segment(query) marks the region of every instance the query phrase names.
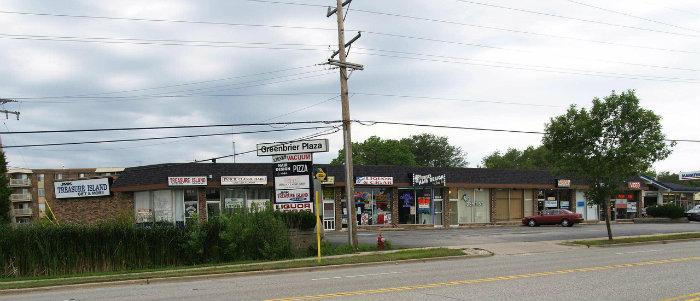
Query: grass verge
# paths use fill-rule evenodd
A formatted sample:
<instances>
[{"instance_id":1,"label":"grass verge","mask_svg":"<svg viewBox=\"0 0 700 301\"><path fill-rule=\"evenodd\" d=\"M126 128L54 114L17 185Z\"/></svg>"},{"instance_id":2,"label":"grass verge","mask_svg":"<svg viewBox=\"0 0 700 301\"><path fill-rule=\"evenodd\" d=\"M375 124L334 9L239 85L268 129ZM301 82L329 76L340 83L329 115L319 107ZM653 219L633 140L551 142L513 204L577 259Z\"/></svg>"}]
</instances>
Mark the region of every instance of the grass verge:
<instances>
[{"instance_id":1,"label":"grass verge","mask_svg":"<svg viewBox=\"0 0 700 301\"><path fill-rule=\"evenodd\" d=\"M569 244L591 246L605 246L612 245L636 243L653 242L659 242L679 240L700 239L700 232L691 232L689 233L684 233L668 234L656 235L642 236L618 238L614 238L613 240L603 239L580 240L568 242Z\"/></svg>"},{"instance_id":2,"label":"grass verge","mask_svg":"<svg viewBox=\"0 0 700 301\"><path fill-rule=\"evenodd\" d=\"M313 258L282 261L219 265L140 271L121 273L109 273L55 278L37 277L18 279L0 279L0 290L32 288L80 284L136 280L143 280L155 278L170 278L192 276L211 275L243 272L281 270L295 268L366 263L415 259L421 259L465 255L464 251L457 249L437 248L429 249L409 249L396 251L325 258L319 263Z\"/></svg>"}]
</instances>

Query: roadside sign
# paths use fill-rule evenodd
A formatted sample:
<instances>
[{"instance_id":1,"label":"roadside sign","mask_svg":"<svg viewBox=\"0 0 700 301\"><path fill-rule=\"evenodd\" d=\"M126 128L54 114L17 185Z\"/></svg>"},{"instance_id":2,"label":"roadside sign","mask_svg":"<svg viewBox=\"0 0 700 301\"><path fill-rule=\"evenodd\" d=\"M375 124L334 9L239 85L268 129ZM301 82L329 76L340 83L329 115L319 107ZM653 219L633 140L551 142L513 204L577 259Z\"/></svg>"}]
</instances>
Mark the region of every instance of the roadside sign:
<instances>
[{"instance_id":1,"label":"roadside sign","mask_svg":"<svg viewBox=\"0 0 700 301\"><path fill-rule=\"evenodd\" d=\"M305 140L277 143L267 143L257 144L257 156L271 156L287 154L297 154L321 152L328 152L328 139L315 139L313 140Z\"/></svg>"},{"instance_id":2,"label":"roadside sign","mask_svg":"<svg viewBox=\"0 0 700 301\"><path fill-rule=\"evenodd\" d=\"M312 157L313 158L311 153L304 153L300 154L292 154L276 155L272 157L272 162L274 163L295 162L308 162L312 161Z\"/></svg>"},{"instance_id":3,"label":"roadside sign","mask_svg":"<svg viewBox=\"0 0 700 301\"><path fill-rule=\"evenodd\" d=\"M692 171L690 172L680 172L679 175L679 180L699 180L700 178L700 171Z\"/></svg>"}]
</instances>

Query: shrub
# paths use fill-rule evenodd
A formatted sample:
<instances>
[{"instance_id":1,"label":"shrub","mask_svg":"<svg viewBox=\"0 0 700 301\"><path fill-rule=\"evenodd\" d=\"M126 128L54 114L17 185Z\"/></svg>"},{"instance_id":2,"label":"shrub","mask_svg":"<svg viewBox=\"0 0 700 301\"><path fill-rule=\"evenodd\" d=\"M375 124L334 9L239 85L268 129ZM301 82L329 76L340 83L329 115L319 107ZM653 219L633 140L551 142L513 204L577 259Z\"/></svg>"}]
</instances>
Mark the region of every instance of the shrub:
<instances>
[{"instance_id":1,"label":"shrub","mask_svg":"<svg viewBox=\"0 0 700 301\"><path fill-rule=\"evenodd\" d=\"M667 204L651 206L647 208L647 214L653 217L674 218L680 218L685 215L685 211L683 207L671 203L667 203Z\"/></svg>"},{"instance_id":2,"label":"shrub","mask_svg":"<svg viewBox=\"0 0 700 301\"><path fill-rule=\"evenodd\" d=\"M237 210L230 214L221 217L222 226L220 236L223 252L224 259L229 260L246 260L275 259L288 258L292 256L292 250L287 226L278 213L269 208L262 210Z\"/></svg>"},{"instance_id":3,"label":"shrub","mask_svg":"<svg viewBox=\"0 0 700 301\"><path fill-rule=\"evenodd\" d=\"M316 217L314 213L303 211L297 212L277 212L277 213L285 223L289 229L310 230L314 229L316 225Z\"/></svg>"}]
</instances>

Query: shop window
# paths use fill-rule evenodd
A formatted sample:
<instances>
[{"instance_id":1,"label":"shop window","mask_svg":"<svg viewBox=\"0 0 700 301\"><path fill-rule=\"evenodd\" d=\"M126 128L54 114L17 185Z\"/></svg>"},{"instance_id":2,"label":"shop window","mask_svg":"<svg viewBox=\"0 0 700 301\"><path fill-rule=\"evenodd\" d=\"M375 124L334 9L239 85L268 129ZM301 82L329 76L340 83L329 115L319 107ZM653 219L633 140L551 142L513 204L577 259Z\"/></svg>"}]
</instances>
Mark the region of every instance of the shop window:
<instances>
[{"instance_id":1,"label":"shop window","mask_svg":"<svg viewBox=\"0 0 700 301\"><path fill-rule=\"evenodd\" d=\"M63 178L63 174L59 173L55 174L55 179L58 180L62 180Z\"/></svg>"},{"instance_id":2,"label":"shop window","mask_svg":"<svg viewBox=\"0 0 700 301\"><path fill-rule=\"evenodd\" d=\"M489 189L460 189L459 191L458 210L457 215L460 224L477 223L488 223L490 220L490 213Z\"/></svg>"},{"instance_id":3,"label":"shop window","mask_svg":"<svg viewBox=\"0 0 700 301\"><path fill-rule=\"evenodd\" d=\"M220 196L222 202L220 207L225 211L231 212L237 208L246 208L258 210L263 210L271 204L271 189L264 187L237 187L235 188L229 188L221 191Z\"/></svg>"},{"instance_id":4,"label":"shop window","mask_svg":"<svg viewBox=\"0 0 700 301\"><path fill-rule=\"evenodd\" d=\"M184 193L185 218L187 223L194 219L194 220L198 219L199 210L198 195L198 191L195 189L187 189Z\"/></svg>"},{"instance_id":5,"label":"shop window","mask_svg":"<svg viewBox=\"0 0 700 301\"><path fill-rule=\"evenodd\" d=\"M45 197L45 189L43 188L38 188L38 191L37 192L39 197Z\"/></svg>"},{"instance_id":6,"label":"shop window","mask_svg":"<svg viewBox=\"0 0 700 301\"><path fill-rule=\"evenodd\" d=\"M391 188L357 188L355 191L355 202L358 225L372 225L391 224Z\"/></svg>"},{"instance_id":7,"label":"shop window","mask_svg":"<svg viewBox=\"0 0 700 301\"><path fill-rule=\"evenodd\" d=\"M46 176L42 173L43 174L37 174L37 181L39 182L43 182L45 177Z\"/></svg>"},{"instance_id":8,"label":"shop window","mask_svg":"<svg viewBox=\"0 0 700 301\"><path fill-rule=\"evenodd\" d=\"M79 178L85 178L86 174L85 176L85 173L80 173L79 176Z\"/></svg>"}]
</instances>

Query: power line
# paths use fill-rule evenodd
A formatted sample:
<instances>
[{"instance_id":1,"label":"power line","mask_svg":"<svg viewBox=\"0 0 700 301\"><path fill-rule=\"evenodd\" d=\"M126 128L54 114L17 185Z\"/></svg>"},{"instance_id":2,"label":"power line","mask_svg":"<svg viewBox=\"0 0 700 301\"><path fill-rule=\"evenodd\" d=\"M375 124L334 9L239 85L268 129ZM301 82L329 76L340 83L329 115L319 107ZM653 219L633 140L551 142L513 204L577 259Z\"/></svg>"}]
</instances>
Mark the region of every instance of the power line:
<instances>
[{"instance_id":1,"label":"power line","mask_svg":"<svg viewBox=\"0 0 700 301\"><path fill-rule=\"evenodd\" d=\"M679 36L696 38L700 37L699 35L681 33L655 29L631 26L600 21L567 16L556 14L538 11L529 10L518 8L474 1L466 0L454 0L459 2L482 6L500 9L513 11L544 16L577 21L593 24L597 24L621 28L637 30L657 33L661 33Z\"/></svg>"},{"instance_id":2,"label":"power line","mask_svg":"<svg viewBox=\"0 0 700 301\"><path fill-rule=\"evenodd\" d=\"M521 30L480 25L430 18L375 11L352 9L355 11L368 14L373 14L434 22L478 28L530 35L542 36L546 37L580 41L621 47L634 48L680 53L700 53L697 51L665 48L648 46L636 45L594 40L565 36L525 31ZM101 16L79 15L42 13L13 11L0 11L0 13L22 15L60 17L88 19L153 22L184 23L189 24L222 25L240 27L282 28L287 29L319 30L326 31L336 31L336 28L329 28L260 24L233 23L223 22L183 20L138 18L116 17ZM287 2L283 4L301 5L297 3ZM310 5L303 4L305 7ZM364 32L370 31L360 30Z\"/></svg>"},{"instance_id":3,"label":"power line","mask_svg":"<svg viewBox=\"0 0 700 301\"><path fill-rule=\"evenodd\" d=\"M700 32L700 30L695 29L672 24L665 22L660 21L631 14L627 13L606 8L601 7L586 3L577 1L569 0L565 0L565 1L583 6L592 8L620 15L628 16L629 17L646 21L664 25L676 28L697 32Z\"/></svg>"},{"instance_id":4,"label":"power line","mask_svg":"<svg viewBox=\"0 0 700 301\"><path fill-rule=\"evenodd\" d=\"M496 46L483 44L471 43L449 40L398 34L368 31L363 31L363 34L372 34L382 36L398 38L424 41L448 44L461 46L474 47L493 49L518 52L531 53L538 53L538 51L529 50ZM698 72L700 69L656 65L644 64L622 61L611 60L573 56L558 54L554 54L559 57L598 61L602 62L628 65L664 69L669 69L687 71L693 71ZM700 53L692 51L691 53Z\"/></svg>"},{"instance_id":5,"label":"power line","mask_svg":"<svg viewBox=\"0 0 700 301\"><path fill-rule=\"evenodd\" d=\"M416 16L394 13L379 11L360 9L352 9L352 11L368 14L387 16L417 20L462 26L515 33L522 34L539 36L562 39L579 41L614 46L662 51L684 53L700 53L696 51L673 49L647 46L627 44L604 41L580 38L535 32L506 28L473 24L434 18ZM259 0L248 0L254 2L291 5L304 6L312 6L327 7L324 5L316 5L294 2ZM369 31L358 29L360 31L369 33Z\"/></svg>"},{"instance_id":6,"label":"power line","mask_svg":"<svg viewBox=\"0 0 700 301\"><path fill-rule=\"evenodd\" d=\"M315 138L323 136L332 134L338 132L340 129L337 127L332 127L332 131L330 133L329 130L318 132L314 134L309 135L295 139L282 142L277 143L289 143L309 139ZM195 160L191 163L198 163L211 161L228 158L250 153L257 152L257 148L253 150L250 150L242 152L233 153L233 154L216 157L205 159L199 160Z\"/></svg>"},{"instance_id":7,"label":"power line","mask_svg":"<svg viewBox=\"0 0 700 301\"><path fill-rule=\"evenodd\" d=\"M140 18L120 17L85 15L59 14L15 11L0 11L3 14L9 14L35 16L61 17L83 19L109 20L126 21L151 22L166 23L198 24L201 25L215 25L239 27L256 27L273 28L296 29L314 30L335 31L335 28L325 28L317 27L295 26L279 25L257 24L238 23L226 22L207 21L193 20L164 19L150 18Z\"/></svg>"},{"instance_id":8,"label":"power line","mask_svg":"<svg viewBox=\"0 0 700 301\"><path fill-rule=\"evenodd\" d=\"M405 95L399 94L372 93L357 92L353 92L353 94L367 96L390 97L411 99L434 100L457 101L465 102L498 104L509 105L526 106L543 107L562 108L563 106L543 104L505 101L487 100L470 99L460 98L437 97L431 96Z\"/></svg>"},{"instance_id":9,"label":"power line","mask_svg":"<svg viewBox=\"0 0 700 301\"><path fill-rule=\"evenodd\" d=\"M38 99L61 98L80 98L88 96L94 96L115 94L122 93L138 92L143 91L186 86L193 85L237 79L257 76L283 72L301 69L305 69L318 66L318 64L314 64L310 65L287 68L270 71L230 77L199 81L195 81L178 84L167 85L144 88L125 90L82 94L72 95L54 96L50 96L27 98L22 99Z\"/></svg>"},{"instance_id":10,"label":"power line","mask_svg":"<svg viewBox=\"0 0 700 301\"><path fill-rule=\"evenodd\" d=\"M357 120L353 121L366 126L371 126L377 124L395 125L406 126L422 127L437 128L449 129L468 130L478 131L499 132L511 133L528 134L545 134L545 132L537 131L512 130L506 129L481 128L475 127L454 126L448 125L421 124L417 123L398 122L386 121L375 121ZM700 140L692 139L665 139L665 141L672 142L681 142L700 143Z\"/></svg>"},{"instance_id":11,"label":"power line","mask_svg":"<svg viewBox=\"0 0 700 301\"><path fill-rule=\"evenodd\" d=\"M478 63L474 63L462 61L416 57L384 54L377 53L355 52L353 54L376 56L394 58L416 60L421 61L471 65L477 66L509 69L541 72L561 74L579 75L588 76L602 77L626 79L644 80L649 81L673 82L678 83L700 83L694 79L670 78L654 78L641 75L636 75L632 74L628 75L612 75L593 73L554 70L546 69L540 69L524 67L510 66Z\"/></svg>"},{"instance_id":12,"label":"power line","mask_svg":"<svg viewBox=\"0 0 700 301\"><path fill-rule=\"evenodd\" d=\"M341 122L338 120L318 120L316 121L305 121L283 122L271 122L249 123L218 124L200 125L189 125L167 126L139 127L106 128L88 129L77 129L55 130L25 131L12 131L0 132L0 134L36 134L59 133L90 132L124 131L145 130L181 129L201 128L224 127L236 127L259 126L284 126L300 124L313 124L318 123L329 124Z\"/></svg>"},{"instance_id":13,"label":"power line","mask_svg":"<svg viewBox=\"0 0 700 301\"><path fill-rule=\"evenodd\" d=\"M334 92L291 92L289 93L258 93L236 94L189 94L167 95L156 95L150 96L146 95L138 96L104 96L64 97L70 99L78 99L74 101L50 101L52 100L45 101L46 97L32 98L34 97L19 98L17 99L30 100L36 99L35 100L27 103L71 103L94 102L100 103L103 102L116 102L147 99L170 99L187 98L200 97L207 98L230 97L266 97L289 96L320 95L325 95L338 94ZM62 97L51 97L54 98L64 98Z\"/></svg>"},{"instance_id":14,"label":"power line","mask_svg":"<svg viewBox=\"0 0 700 301\"><path fill-rule=\"evenodd\" d=\"M462 57L449 56L432 54L411 52L379 49L357 47L359 48L356 49L380 52L395 53L405 55L412 55L430 57L467 61L482 62L490 64L496 64L536 68L571 71L605 75L636 77L634 78L642 77L654 79L690 81L696 81L699 79L694 79L671 77L653 76L649 75L631 74L608 72L604 72L592 70L580 69L564 67L545 66L541 65L523 64L509 62L489 60L473 59Z\"/></svg>"},{"instance_id":15,"label":"power line","mask_svg":"<svg viewBox=\"0 0 700 301\"><path fill-rule=\"evenodd\" d=\"M286 50L309 51L323 51L323 48L309 48L312 47L327 47L327 45L297 45L300 46L307 46L306 48L296 47L291 47L295 44L288 44L292 46L263 46L266 45L285 45L281 44L258 42L229 42L207 43L202 42L198 43L186 41L180 42L175 42L178 40L171 40L174 42L166 42L169 40L153 40L129 38L122 40L118 40L107 38L69 38L50 36L38 36L16 35L0 34L0 39L29 40L45 41L66 42L96 43L109 44L151 45L170 46L210 47L219 48L261 49L272 50ZM231 45L235 43L240 45Z\"/></svg>"},{"instance_id":16,"label":"power line","mask_svg":"<svg viewBox=\"0 0 700 301\"><path fill-rule=\"evenodd\" d=\"M17 148L38 147L53 146L74 145L91 144L112 143L125 142L144 141L170 139L176 139L200 137L222 136L229 135L240 134L263 133L275 132L292 131L313 129L332 128L332 126L317 126L315 127L292 128L284 129L260 130L253 131L231 132L204 134L173 136L153 137L143 138L121 139L107 140L87 141L73 142L53 143L35 144L15 145L5 146L5 148Z\"/></svg>"}]
</instances>

